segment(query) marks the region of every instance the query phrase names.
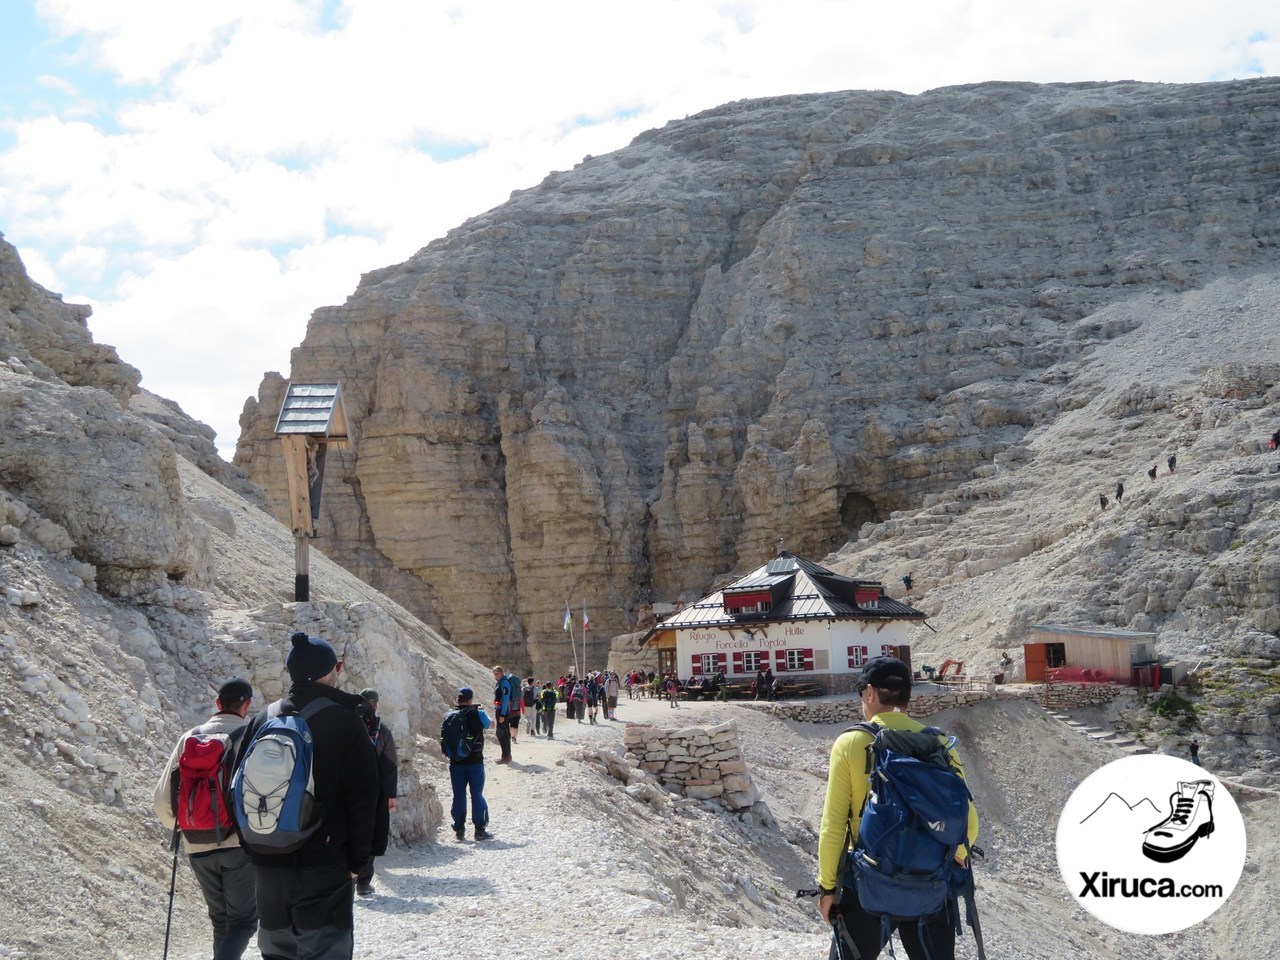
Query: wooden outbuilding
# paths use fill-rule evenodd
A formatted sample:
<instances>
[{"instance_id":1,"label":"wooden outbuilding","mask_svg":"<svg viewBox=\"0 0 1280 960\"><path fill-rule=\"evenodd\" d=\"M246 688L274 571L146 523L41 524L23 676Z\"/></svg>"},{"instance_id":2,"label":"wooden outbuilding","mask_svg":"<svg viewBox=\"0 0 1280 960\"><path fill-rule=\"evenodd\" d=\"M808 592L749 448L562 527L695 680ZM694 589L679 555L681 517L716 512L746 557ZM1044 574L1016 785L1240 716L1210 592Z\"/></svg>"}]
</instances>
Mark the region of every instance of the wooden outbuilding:
<instances>
[{"instance_id":1,"label":"wooden outbuilding","mask_svg":"<svg viewBox=\"0 0 1280 960\"><path fill-rule=\"evenodd\" d=\"M1155 655L1156 633L1102 628L1080 627L1060 624L1042 623L1031 626L1031 641L1024 645L1027 682L1043 682L1047 680L1119 683L1129 685L1158 685L1160 668Z\"/></svg>"}]
</instances>

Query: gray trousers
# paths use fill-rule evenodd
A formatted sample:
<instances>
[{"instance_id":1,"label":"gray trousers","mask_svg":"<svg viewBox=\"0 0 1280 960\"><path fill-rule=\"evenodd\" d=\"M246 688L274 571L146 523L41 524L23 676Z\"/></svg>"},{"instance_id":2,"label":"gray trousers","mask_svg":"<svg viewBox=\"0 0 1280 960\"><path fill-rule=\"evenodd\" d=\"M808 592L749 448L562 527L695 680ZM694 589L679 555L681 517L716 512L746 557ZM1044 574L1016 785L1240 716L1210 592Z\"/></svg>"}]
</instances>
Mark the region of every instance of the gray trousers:
<instances>
[{"instance_id":1,"label":"gray trousers","mask_svg":"<svg viewBox=\"0 0 1280 960\"><path fill-rule=\"evenodd\" d=\"M204 895L213 929L214 960L240 960L258 925L255 873L246 853L239 846L190 856L189 862Z\"/></svg>"}]
</instances>

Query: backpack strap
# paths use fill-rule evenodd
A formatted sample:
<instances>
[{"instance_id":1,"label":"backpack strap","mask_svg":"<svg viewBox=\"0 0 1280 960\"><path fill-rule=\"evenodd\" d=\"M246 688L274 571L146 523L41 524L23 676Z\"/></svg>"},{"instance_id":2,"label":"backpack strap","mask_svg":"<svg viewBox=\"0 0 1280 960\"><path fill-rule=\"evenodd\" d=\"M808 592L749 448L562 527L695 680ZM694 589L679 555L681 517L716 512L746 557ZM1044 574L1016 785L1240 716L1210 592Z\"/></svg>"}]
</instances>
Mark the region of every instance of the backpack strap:
<instances>
[{"instance_id":1,"label":"backpack strap","mask_svg":"<svg viewBox=\"0 0 1280 960\"><path fill-rule=\"evenodd\" d=\"M873 741L866 747L866 757L865 774L870 776L874 767L874 746L879 739L884 728L877 724L867 721L862 721L848 728L845 732L864 732L871 735Z\"/></svg>"}]
</instances>

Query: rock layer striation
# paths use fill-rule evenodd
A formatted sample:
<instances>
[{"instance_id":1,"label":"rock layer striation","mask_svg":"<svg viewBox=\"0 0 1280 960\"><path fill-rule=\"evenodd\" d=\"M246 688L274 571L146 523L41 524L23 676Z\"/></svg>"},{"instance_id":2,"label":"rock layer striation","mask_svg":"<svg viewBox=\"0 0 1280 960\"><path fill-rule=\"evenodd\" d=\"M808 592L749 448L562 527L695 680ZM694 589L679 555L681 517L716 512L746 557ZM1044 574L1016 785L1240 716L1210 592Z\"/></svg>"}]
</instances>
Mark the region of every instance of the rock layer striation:
<instances>
[{"instance_id":1,"label":"rock layer striation","mask_svg":"<svg viewBox=\"0 0 1280 960\"><path fill-rule=\"evenodd\" d=\"M789 549L817 557L856 537L859 530L967 480L1060 411L1063 384L1044 374L1130 329L1103 308L1147 293L1189 291L1225 274L1271 264L1280 238L1279 80L1201 85L990 83L921 93L845 92L733 103L643 134L626 148L553 175L396 265L368 274L344 305L317 310L291 364L295 380L342 380L357 441L353 452L330 461L319 547L478 656L560 673L573 658L562 624L566 602L589 607L593 638L631 628L636 602L696 598L724 574L760 563L783 537ZM236 458L284 514L284 470L271 433L285 381L272 373L245 408Z\"/></svg>"}]
</instances>

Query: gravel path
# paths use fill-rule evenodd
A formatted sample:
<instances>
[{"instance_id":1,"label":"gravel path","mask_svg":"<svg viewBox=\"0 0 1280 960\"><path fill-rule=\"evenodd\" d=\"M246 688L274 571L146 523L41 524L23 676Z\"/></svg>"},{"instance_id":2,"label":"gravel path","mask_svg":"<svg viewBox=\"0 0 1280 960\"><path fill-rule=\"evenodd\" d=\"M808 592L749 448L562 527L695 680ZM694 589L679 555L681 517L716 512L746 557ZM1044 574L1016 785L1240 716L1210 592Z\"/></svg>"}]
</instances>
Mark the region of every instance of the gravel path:
<instances>
[{"instance_id":1,"label":"gravel path","mask_svg":"<svg viewBox=\"0 0 1280 960\"><path fill-rule=\"evenodd\" d=\"M795 900L794 889L811 885L827 753L837 728L782 722L738 704L693 703L674 710L657 701L622 701L618 714L627 720L676 727L735 721L751 772L768 806L745 819L717 812L700 802L677 800L660 811L634 799L591 758L601 749L621 749L623 723L579 724L558 719L555 742L523 734L514 748L515 764L486 768L493 841L455 840L446 828L435 843L394 851L378 861L375 896L357 899L356 956L411 960L500 951L511 957L595 960L603 951L633 960L697 958L825 958L828 940L811 900ZM1053 840L1062 805L1080 780L1116 756L1114 748L1087 741L1030 704L1007 703L946 712L930 719L959 736L984 825L982 842L989 854L979 873L979 902L988 956L1018 960L1078 960L1082 957L1187 960L1273 955L1277 894L1272 835L1280 821L1280 803L1243 803L1250 834L1250 861L1232 899L1211 920L1177 934L1151 938L1117 932L1091 919L1070 897L1057 871ZM443 762L427 757L422 769L447 807L451 795ZM187 934L173 955L194 960L203 955ZM957 943L959 958L977 956L968 931Z\"/></svg>"}]
</instances>

